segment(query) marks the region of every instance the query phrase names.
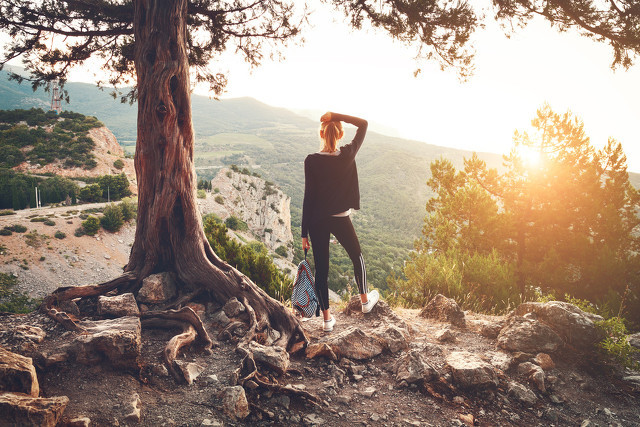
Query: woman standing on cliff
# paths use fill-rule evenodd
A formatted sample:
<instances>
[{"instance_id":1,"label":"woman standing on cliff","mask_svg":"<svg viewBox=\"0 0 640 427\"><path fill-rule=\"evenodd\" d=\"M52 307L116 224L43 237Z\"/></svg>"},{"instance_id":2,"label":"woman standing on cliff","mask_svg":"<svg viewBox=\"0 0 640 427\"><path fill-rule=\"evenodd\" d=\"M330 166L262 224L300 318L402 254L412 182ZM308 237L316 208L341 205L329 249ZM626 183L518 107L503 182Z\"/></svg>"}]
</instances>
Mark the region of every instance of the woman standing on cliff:
<instances>
[{"instance_id":1,"label":"woman standing on cliff","mask_svg":"<svg viewBox=\"0 0 640 427\"><path fill-rule=\"evenodd\" d=\"M330 313L328 293L329 245L330 234L334 235L347 252L353 264L355 277L359 290L363 313L369 313L378 301L379 295L378 290L368 291L365 266L358 239L350 219L351 209L359 209L360 195L355 157L364 140L368 124L366 120L342 114L327 112L320 119L321 123L320 134L322 146L320 151L307 156L304 163L305 171L305 188L302 219L302 245L304 250L310 249L309 236L312 242L315 267L315 283L319 304L323 314L323 331L328 332L332 331L336 321ZM337 144L344 134L341 121L355 125L357 132L352 142L338 149Z\"/></svg>"}]
</instances>

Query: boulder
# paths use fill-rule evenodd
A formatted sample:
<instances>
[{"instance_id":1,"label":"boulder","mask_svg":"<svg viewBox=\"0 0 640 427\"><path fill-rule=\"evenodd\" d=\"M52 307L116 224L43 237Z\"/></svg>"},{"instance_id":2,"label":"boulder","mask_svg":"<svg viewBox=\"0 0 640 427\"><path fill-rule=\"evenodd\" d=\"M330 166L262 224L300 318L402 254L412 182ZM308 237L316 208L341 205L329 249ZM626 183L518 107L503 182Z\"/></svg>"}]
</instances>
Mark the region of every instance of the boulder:
<instances>
[{"instance_id":1,"label":"boulder","mask_svg":"<svg viewBox=\"0 0 640 427\"><path fill-rule=\"evenodd\" d=\"M327 343L318 343L316 344L311 344L306 348L305 353L307 358L312 359L318 357L323 357L327 358L331 360L338 360L336 355L331 348Z\"/></svg>"},{"instance_id":2,"label":"boulder","mask_svg":"<svg viewBox=\"0 0 640 427\"><path fill-rule=\"evenodd\" d=\"M552 328L566 343L583 351L594 351L594 344L603 338L602 332L595 326L595 322L604 320L601 316L586 312L574 305L566 302L556 301L545 302L547 303L533 302L523 303L515 309L513 314L517 316L523 316L528 313L532 313L536 318Z\"/></svg>"},{"instance_id":3,"label":"boulder","mask_svg":"<svg viewBox=\"0 0 640 427\"><path fill-rule=\"evenodd\" d=\"M38 397L40 391L36 371L31 359L15 353L9 352L0 346L0 391L5 392L12 392L23 393L32 397Z\"/></svg>"},{"instance_id":4,"label":"boulder","mask_svg":"<svg viewBox=\"0 0 640 427\"><path fill-rule=\"evenodd\" d=\"M5 425L54 427L60 420L69 400L66 396L62 396L50 398L40 398L14 393L1 393L0 399L0 424Z\"/></svg>"},{"instance_id":5,"label":"boulder","mask_svg":"<svg viewBox=\"0 0 640 427\"><path fill-rule=\"evenodd\" d=\"M151 275L147 277L143 280L142 286L138 293L137 297L140 302L155 304L164 302L172 298L176 295L176 286L173 277L170 273L165 272Z\"/></svg>"},{"instance_id":6,"label":"boulder","mask_svg":"<svg viewBox=\"0 0 640 427\"><path fill-rule=\"evenodd\" d=\"M440 294L438 294L424 307L420 313L421 317L436 319L436 320L450 323L455 326L463 328L466 326L465 317L464 313L453 299L444 296Z\"/></svg>"},{"instance_id":7,"label":"boulder","mask_svg":"<svg viewBox=\"0 0 640 427\"><path fill-rule=\"evenodd\" d=\"M520 402L529 405L533 405L537 400L536 395L530 389L523 385L516 382L510 382L507 391L508 395Z\"/></svg>"},{"instance_id":8,"label":"boulder","mask_svg":"<svg viewBox=\"0 0 640 427\"><path fill-rule=\"evenodd\" d=\"M185 362L177 360L174 363L176 364L182 373L184 378L188 385L192 385L195 380L206 368L202 365L191 362Z\"/></svg>"},{"instance_id":9,"label":"boulder","mask_svg":"<svg viewBox=\"0 0 640 427\"><path fill-rule=\"evenodd\" d=\"M417 383L429 382L435 379L439 376L438 373L424 358L421 351L414 349L403 355L395 364L395 371L396 379L399 383L404 381L408 384Z\"/></svg>"},{"instance_id":10,"label":"boulder","mask_svg":"<svg viewBox=\"0 0 640 427\"><path fill-rule=\"evenodd\" d=\"M133 294L131 293L126 293L124 294L111 297L105 296L101 296L98 298L97 309L98 314L103 316L120 317L127 316L140 317L140 312L137 303Z\"/></svg>"},{"instance_id":11,"label":"boulder","mask_svg":"<svg viewBox=\"0 0 640 427\"><path fill-rule=\"evenodd\" d=\"M552 359L548 354L544 353L539 353L534 357L534 362L539 366L545 371L553 369L555 366L555 364Z\"/></svg>"},{"instance_id":12,"label":"boulder","mask_svg":"<svg viewBox=\"0 0 640 427\"><path fill-rule=\"evenodd\" d=\"M139 369L138 361L141 349L141 324L139 318L130 316L113 319L97 321L83 321L78 324L87 330L87 334L79 335L70 345L68 352L79 363L90 365L106 360L116 367L128 369Z\"/></svg>"},{"instance_id":13,"label":"boulder","mask_svg":"<svg viewBox=\"0 0 640 427\"><path fill-rule=\"evenodd\" d=\"M35 343L41 343L45 339L46 335L45 331L38 327L23 324L15 327L13 332L14 338L20 341L31 341Z\"/></svg>"},{"instance_id":14,"label":"boulder","mask_svg":"<svg viewBox=\"0 0 640 427\"><path fill-rule=\"evenodd\" d=\"M547 325L533 319L515 316L510 318L506 325L500 332L497 339L498 346L503 349L510 351L517 351L529 353L548 352L554 352L563 347L563 342L560 336L552 329Z\"/></svg>"},{"instance_id":15,"label":"boulder","mask_svg":"<svg viewBox=\"0 0 640 427\"><path fill-rule=\"evenodd\" d=\"M484 337L492 339L496 339L500 331L505 325L505 321L504 319L493 321L494 320L478 319L471 319L465 318L466 326L479 334Z\"/></svg>"},{"instance_id":16,"label":"boulder","mask_svg":"<svg viewBox=\"0 0 640 427\"><path fill-rule=\"evenodd\" d=\"M325 341L339 358L344 357L357 360L364 360L372 358L382 353L385 348L385 342L377 337L365 334L362 330L356 327L351 327L338 334L333 335Z\"/></svg>"},{"instance_id":17,"label":"boulder","mask_svg":"<svg viewBox=\"0 0 640 427\"><path fill-rule=\"evenodd\" d=\"M524 375L529 381L533 382L537 389L545 394L546 390L545 381L546 377L544 372L542 368L534 363L529 362L525 362L518 365L517 370L520 375Z\"/></svg>"},{"instance_id":18,"label":"boulder","mask_svg":"<svg viewBox=\"0 0 640 427\"><path fill-rule=\"evenodd\" d=\"M289 367L290 362L289 353L283 347L277 346L265 346L253 341L249 345L249 349L253 354L254 360L258 363L263 365L283 375Z\"/></svg>"},{"instance_id":19,"label":"boulder","mask_svg":"<svg viewBox=\"0 0 640 427\"><path fill-rule=\"evenodd\" d=\"M408 341L409 335L408 331L395 325L385 325L378 328L372 332L374 336L385 343L386 348L392 353L397 353L408 349L409 347Z\"/></svg>"},{"instance_id":20,"label":"boulder","mask_svg":"<svg viewBox=\"0 0 640 427\"><path fill-rule=\"evenodd\" d=\"M498 378L495 369L488 363L484 361L476 354L465 351L454 351L447 356L446 360L446 364L451 371L455 383L462 387L472 388L483 387L492 387L498 385Z\"/></svg>"},{"instance_id":21,"label":"boulder","mask_svg":"<svg viewBox=\"0 0 640 427\"><path fill-rule=\"evenodd\" d=\"M635 348L640 350L640 333L635 333L637 334L629 335L627 339L630 345Z\"/></svg>"},{"instance_id":22,"label":"boulder","mask_svg":"<svg viewBox=\"0 0 640 427\"><path fill-rule=\"evenodd\" d=\"M125 419L126 421L134 423L138 423L141 418L141 400L138 394L134 392L132 396L131 396L127 405L125 405L126 410Z\"/></svg>"},{"instance_id":23,"label":"boulder","mask_svg":"<svg viewBox=\"0 0 640 427\"><path fill-rule=\"evenodd\" d=\"M241 386L232 386L230 387L226 387L222 392L222 411L228 416L233 419L243 419L247 417L250 412L244 388Z\"/></svg>"},{"instance_id":24,"label":"boulder","mask_svg":"<svg viewBox=\"0 0 640 427\"><path fill-rule=\"evenodd\" d=\"M437 341L442 343L449 342L453 342L457 341L457 337L455 333L449 328L445 328L435 332L435 337Z\"/></svg>"},{"instance_id":25,"label":"boulder","mask_svg":"<svg viewBox=\"0 0 640 427\"><path fill-rule=\"evenodd\" d=\"M222 309L228 318L232 318L237 316L241 313L245 311L245 306L239 301L238 301L236 297L231 297L227 302Z\"/></svg>"}]
</instances>

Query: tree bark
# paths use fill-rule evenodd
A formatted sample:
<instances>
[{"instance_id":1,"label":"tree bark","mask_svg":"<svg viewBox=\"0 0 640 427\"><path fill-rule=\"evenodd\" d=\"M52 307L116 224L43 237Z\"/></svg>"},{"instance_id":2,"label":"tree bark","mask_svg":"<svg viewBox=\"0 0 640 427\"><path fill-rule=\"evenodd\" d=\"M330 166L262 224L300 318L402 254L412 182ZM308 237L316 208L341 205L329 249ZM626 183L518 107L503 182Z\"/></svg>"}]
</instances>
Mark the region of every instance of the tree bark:
<instances>
[{"instance_id":1,"label":"tree bark","mask_svg":"<svg viewBox=\"0 0 640 427\"><path fill-rule=\"evenodd\" d=\"M281 336L277 343L289 347L298 339L305 339L300 323L283 305L270 297L246 277L223 261L214 253L205 236L200 215L196 203L196 177L193 158L194 140L191 109L189 69L187 46L187 0L135 0L134 5L135 65L137 76L138 103L137 136L135 163L138 185L138 210L136 234L129 261L124 271L135 274L139 283L150 274L163 271L174 271L180 283L182 293L204 288L218 301L223 302L234 296L241 301L246 298L264 326L276 325Z\"/></svg>"}]
</instances>

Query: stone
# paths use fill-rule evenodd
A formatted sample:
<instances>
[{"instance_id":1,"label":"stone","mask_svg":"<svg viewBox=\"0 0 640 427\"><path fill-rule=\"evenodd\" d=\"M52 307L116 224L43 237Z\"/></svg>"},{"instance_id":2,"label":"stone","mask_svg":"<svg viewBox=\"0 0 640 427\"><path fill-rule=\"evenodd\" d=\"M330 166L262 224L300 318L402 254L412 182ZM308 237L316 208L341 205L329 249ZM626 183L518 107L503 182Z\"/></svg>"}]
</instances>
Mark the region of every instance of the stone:
<instances>
[{"instance_id":1,"label":"stone","mask_svg":"<svg viewBox=\"0 0 640 427\"><path fill-rule=\"evenodd\" d=\"M438 377L438 373L424 358L422 354L419 350L414 349L403 355L395 364L395 369L396 381L400 382L404 381L408 384L426 382L431 381Z\"/></svg>"},{"instance_id":2,"label":"stone","mask_svg":"<svg viewBox=\"0 0 640 427\"><path fill-rule=\"evenodd\" d=\"M86 417L78 417L71 419L63 420L63 423L64 427L89 427L91 423L91 422L90 418Z\"/></svg>"},{"instance_id":3,"label":"stone","mask_svg":"<svg viewBox=\"0 0 640 427\"><path fill-rule=\"evenodd\" d=\"M97 313L102 316L119 317L127 316L140 317L140 312L137 303L133 294L131 293L127 293L111 297L105 296L99 296L97 304Z\"/></svg>"},{"instance_id":4,"label":"stone","mask_svg":"<svg viewBox=\"0 0 640 427\"><path fill-rule=\"evenodd\" d=\"M79 316L80 314L80 310L78 306L75 301L71 300L63 300L58 306L59 310L72 315Z\"/></svg>"},{"instance_id":5,"label":"stone","mask_svg":"<svg viewBox=\"0 0 640 427\"><path fill-rule=\"evenodd\" d=\"M176 360L175 363L179 368L182 373L184 378L188 385L191 385L200 374L206 370L204 366L191 362L185 362Z\"/></svg>"},{"instance_id":6,"label":"stone","mask_svg":"<svg viewBox=\"0 0 640 427\"><path fill-rule=\"evenodd\" d=\"M484 353L488 362L493 366L498 369L502 371L507 371L511 365L513 358L508 354L503 352L497 351L489 351Z\"/></svg>"},{"instance_id":7,"label":"stone","mask_svg":"<svg viewBox=\"0 0 640 427\"><path fill-rule=\"evenodd\" d=\"M26 357L6 350L0 346L0 392L11 392L22 393L34 397L38 397L40 390L37 375L31 358Z\"/></svg>"},{"instance_id":8,"label":"stone","mask_svg":"<svg viewBox=\"0 0 640 427\"><path fill-rule=\"evenodd\" d=\"M356 327L350 327L345 330L328 338L326 342L331 348L338 358L344 357L356 360L364 360L372 358L382 353L385 348L385 343L376 336L368 335L360 329Z\"/></svg>"},{"instance_id":9,"label":"stone","mask_svg":"<svg viewBox=\"0 0 640 427\"><path fill-rule=\"evenodd\" d=\"M453 299L448 298L443 295L438 294L424 307L420 313L420 317L431 318L444 322L448 322L455 326L463 328L466 326L464 313Z\"/></svg>"},{"instance_id":10,"label":"stone","mask_svg":"<svg viewBox=\"0 0 640 427\"><path fill-rule=\"evenodd\" d=\"M137 297L140 302L156 304L165 302L172 298L176 295L176 287L175 282L171 273L164 272L150 275L143 280L142 286L139 291Z\"/></svg>"},{"instance_id":11,"label":"stone","mask_svg":"<svg viewBox=\"0 0 640 427\"><path fill-rule=\"evenodd\" d=\"M408 341L409 335L408 331L395 325L386 325L380 327L373 331L373 335L383 341L386 345L386 349L392 353L396 353L407 350L409 347Z\"/></svg>"},{"instance_id":12,"label":"stone","mask_svg":"<svg viewBox=\"0 0 640 427\"><path fill-rule=\"evenodd\" d=\"M61 418L69 402L68 397L62 396L47 398L38 398L16 393L2 393L0 396L0 418L2 425L34 426L47 427L53 427L57 425Z\"/></svg>"},{"instance_id":13,"label":"stone","mask_svg":"<svg viewBox=\"0 0 640 427\"><path fill-rule=\"evenodd\" d=\"M636 334L629 335L627 338L628 343L633 347L637 349L640 349L640 333L636 333Z\"/></svg>"},{"instance_id":14,"label":"stone","mask_svg":"<svg viewBox=\"0 0 640 427\"><path fill-rule=\"evenodd\" d=\"M237 316L241 313L245 311L245 306L234 297L231 297L227 302L222 309L228 318L232 318Z\"/></svg>"},{"instance_id":15,"label":"stone","mask_svg":"<svg viewBox=\"0 0 640 427\"><path fill-rule=\"evenodd\" d=\"M130 399L130 400L126 408L125 420L129 422L138 423L141 418L141 402L140 398L138 394L134 392Z\"/></svg>"},{"instance_id":16,"label":"stone","mask_svg":"<svg viewBox=\"0 0 640 427\"><path fill-rule=\"evenodd\" d=\"M338 359L336 355L331 348L327 343L317 343L309 345L306 349L305 352L307 358L311 359L319 357L324 357L334 361Z\"/></svg>"},{"instance_id":17,"label":"stone","mask_svg":"<svg viewBox=\"0 0 640 427\"><path fill-rule=\"evenodd\" d=\"M498 379L497 374L493 367L488 363L479 358L476 354L464 351L454 351L447 356L446 363L450 369L455 383L463 387L471 388L486 387L493 387L498 385Z\"/></svg>"},{"instance_id":18,"label":"stone","mask_svg":"<svg viewBox=\"0 0 640 427\"><path fill-rule=\"evenodd\" d=\"M223 327L227 326L231 321L228 317L223 310L220 310L216 312L211 316L212 321L218 326Z\"/></svg>"},{"instance_id":19,"label":"stone","mask_svg":"<svg viewBox=\"0 0 640 427\"><path fill-rule=\"evenodd\" d=\"M67 361L69 357L68 353L66 352L59 352L53 353L47 352L42 354L42 360L44 363L45 367L49 367L57 364L62 363Z\"/></svg>"},{"instance_id":20,"label":"stone","mask_svg":"<svg viewBox=\"0 0 640 427\"><path fill-rule=\"evenodd\" d=\"M631 376L627 376L623 377L623 381L626 381L631 383L638 387L640 387L640 375L633 375Z\"/></svg>"},{"instance_id":21,"label":"stone","mask_svg":"<svg viewBox=\"0 0 640 427\"><path fill-rule=\"evenodd\" d=\"M545 375L543 369L539 366L530 362L526 362L518 365L517 370L519 374L523 375L535 384L539 391L546 393L545 379Z\"/></svg>"},{"instance_id":22,"label":"stone","mask_svg":"<svg viewBox=\"0 0 640 427\"><path fill-rule=\"evenodd\" d=\"M529 405L533 405L537 400L536 395L528 388L516 382L510 382L507 393L510 396L522 403Z\"/></svg>"},{"instance_id":23,"label":"stone","mask_svg":"<svg viewBox=\"0 0 640 427\"><path fill-rule=\"evenodd\" d=\"M551 370L551 369L555 368L555 364L552 359L548 354L544 353L538 353L534 359L534 362L539 366L545 371Z\"/></svg>"},{"instance_id":24,"label":"stone","mask_svg":"<svg viewBox=\"0 0 640 427\"><path fill-rule=\"evenodd\" d=\"M321 425L325 425L325 420L316 414L314 413L310 413L312 414L305 415L304 418L305 423L306 423L311 426Z\"/></svg>"},{"instance_id":25,"label":"stone","mask_svg":"<svg viewBox=\"0 0 640 427\"><path fill-rule=\"evenodd\" d=\"M474 427L474 416L471 414L459 414L459 418L461 422L465 424L464 425L472 427L473 425Z\"/></svg>"},{"instance_id":26,"label":"stone","mask_svg":"<svg viewBox=\"0 0 640 427\"><path fill-rule=\"evenodd\" d=\"M498 347L508 351L517 351L530 353L545 352L554 352L560 349L564 344L560 336L552 329L548 326L538 321L518 316L511 317L506 325L500 332L497 339Z\"/></svg>"},{"instance_id":27,"label":"stone","mask_svg":"<svg viewBox=\"0 0 640 427\"><path fill-rule=\"evenodd\" d=\"M265 346L253 341L249 345L249 349L253 354L254 360L258 363L263 365L283 375L289 367L290 363L289 353L283 347L277 346Z\"/></svg>"},{"instance_id":28,"label":"stone","mask_svg":"<svg viewBox=\"0 0 640 427\"><path fill-rule=\"evenodd\" d=\"M361 395L369 398L373 396L377 391L375 388L376 387L368 387L361 391L360 392Z\"/></svg>"},{"instance_id":29,"label":"stone","mask_svg":"<svg viewBox=\"0 0 640 427\"><path fill-rule=\"evenodd\" d=\"M503 320L495 321L483 319L469 319L467 318L465 319L467 327L473 330L482 336L492 339L496 339L500 331L504 326L505 321Z\"/></svg>"},{"instance_id":30,"label":"stone","mask_svg":"<svg viewBox=\"0 0 640 427\"><path fill-rule=\"evenodd\" d=\"M222 411L228 416L233 419L243 419L247 417L250 412L244 388L241 386L231 386L223 389L222 396Z\"/></svg>"},{"instance_id":31,"label":"stone","mask_svg":"<svg viewBox=\"0 0 640 427\"><path fill-rule=\"evenodd\" d=\"M601 330L596 327L596 322L604 320L601 316L586 312L574 305L566 302L556 301L550 301L545 303L535 302L531 302L523 303L514 310L514 315L522 316L528 313L534 314L536 318L552 328L565 342L582 351L591 352L595 350L594 345L603 338L603 334Z\"/></svg>"},{"instance_id":32,"label":"stone","mask_svg":"<svg viewBox=\"0 0 640 427\"><path fill-rule=\"evenodd\" d=\"M15 327L13 332L14 338L23 341L31 341L35 343L40 343L44 340L46 336L46 332L39 327L23 324Z\"/></svg>"},{"instance_id":33,"label":"stone","mask_svg":"<svg viewBox=\"0 0 640 427\"><path fill-rule=\"evenodd\" d=\"M87 330L87 334L80 334L71 344L68 351L77 362L88 365L99 363L105 359L115 367L127 369L139 369L139 360L141 348L141 324L139 318L130 316L113 319L97 321L87 321L79 322L79 325Z\"/></svg>"},{"instance_id":34,"label":"stone","mask_svg":"<svg viewBox=\"0 0 640 427\"><path fill-rule=\"evenodd\" d=\"M223 423L216 419L213 419L213 420L205 418L200 425L203 426L222 427L223 425Z\"/></svg>"},{"instance_id":35,"label":"stone","mask_svg":"<svg viewBox=\"0 0 640 427\"><path fill-rule=\"evenodd\" d=\"M440 330L435 333L435 337L438 342L455 342L457 339L456 335L450 330L450 329L446 328Z\"/></svg>"}]
</instances>

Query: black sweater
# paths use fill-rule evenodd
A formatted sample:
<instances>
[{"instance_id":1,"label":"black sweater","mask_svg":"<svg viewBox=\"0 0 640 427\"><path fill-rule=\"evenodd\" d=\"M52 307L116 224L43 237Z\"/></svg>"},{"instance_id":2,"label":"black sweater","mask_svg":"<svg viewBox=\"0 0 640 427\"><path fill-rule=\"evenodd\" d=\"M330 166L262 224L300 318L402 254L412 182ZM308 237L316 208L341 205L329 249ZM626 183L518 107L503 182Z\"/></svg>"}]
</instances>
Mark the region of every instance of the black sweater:
<instances>
[{"instance_id":1,"label":"black sweater","mask_svg":"<svg viewBox=\"0 0 640 427\"><path fill-rule=\"evenodd\" d=\"M352 142L340 148L339 155L329 155L314 153L307 156L304 163L305 171L305 188L302 218L302 237L308 237L308 228L321 219L352 209L359 209L360 197L357 170L355 157L364 139L368 124L366 120L350 116L332 113L332 120L341 121L355 125L358 129Z\"/></svg>"}]
</instances>

